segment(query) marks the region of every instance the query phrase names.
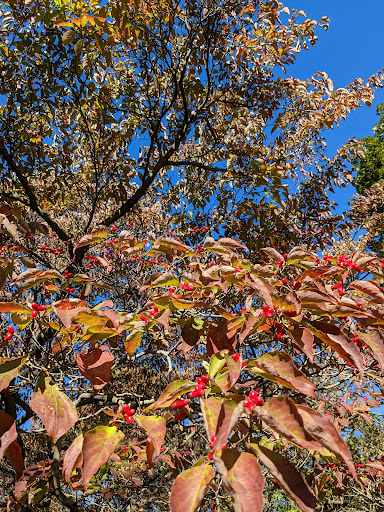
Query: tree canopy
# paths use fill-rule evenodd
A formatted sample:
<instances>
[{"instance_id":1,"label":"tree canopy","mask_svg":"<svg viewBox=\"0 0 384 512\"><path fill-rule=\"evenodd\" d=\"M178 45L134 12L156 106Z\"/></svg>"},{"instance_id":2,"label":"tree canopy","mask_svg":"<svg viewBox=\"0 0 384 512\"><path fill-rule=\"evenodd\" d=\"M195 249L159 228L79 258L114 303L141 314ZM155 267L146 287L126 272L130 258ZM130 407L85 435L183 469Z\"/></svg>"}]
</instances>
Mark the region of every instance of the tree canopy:
<instances>
[{"instance_id":1,"label":"tree canopy","mask_svg":"<svg viewBox=\"0 0 384 512\"><path fill-rule=\"evenodd\" d=\"M329 19L309 20L303 11L290 10L274 0L227 0L175 2L169 0L84 2L27 0L1 3L0 60L0 315L0 449L3 510L148 511L273 510L275 502L309 512L324 500L368 485L373 497L379 495L384 464L378 447L369 460L353 443L371 420L370 411L382 403L380 385L384 368L384 322L383 261L375 254L368 255L333 237L344 232L344 217L335 213L328 193L351 182L350 163L362 155L363 144L351 138L330 158L323 135L362 103L370 106L376 88L382 85L382 72L335 90L329 77L322 71L304 81L289 76L288 71L298 53L316 43L318 29L328 27Z\"/></svg>"}]
</instances>

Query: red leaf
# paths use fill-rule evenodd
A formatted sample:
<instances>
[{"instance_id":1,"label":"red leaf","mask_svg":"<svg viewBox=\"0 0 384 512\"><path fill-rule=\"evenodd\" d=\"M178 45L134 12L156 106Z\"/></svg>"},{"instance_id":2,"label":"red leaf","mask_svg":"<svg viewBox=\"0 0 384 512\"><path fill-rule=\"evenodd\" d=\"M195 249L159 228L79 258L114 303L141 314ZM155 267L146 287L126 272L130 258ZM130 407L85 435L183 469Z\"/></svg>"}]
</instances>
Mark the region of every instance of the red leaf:
<instances>
[{"instance_id":1,"label":"red leaf","mask_svg":"<svg viewBox=\"0 0 384 512\"><path fill-rule=\"evenodd\" d=\"M292 443L302 448L309 450L314 450L320 452L324 451L322 445L315 441L312 436L308 433L304 427L303 420L296 407L296 404L288 397L284 395L283 396L275 397L270 400L263 406L254 408L255 414L269 427L277 433L284 437Z\"/></svg>"},{"instance_id":2,"label":"red leaf","mask_svg":"<svg viewBox=\"0 0 384 512\"><path fill-rule=\"evenodd\" d=\"M22 477L25 466L21 446L14 440L8 447L5 451L7 458L15 471L16 475L16 480L18 480Z\"/></svg>"},{"instance_id":3,"label":"red leaf","mask_svg":"<svg viewBox=\"0 0 384 512\"><path fill-rule=\"evenodd\" d=\"M118 431L116 427L102 426L98 426L88 431L84 434L82 454L83 455L82 476L82 483L84 488L88 487L89 482L92 477L104 463L106 463L110 456L115 450L124 437L123 432Z\"/></svg>"},{"instance_id":4,"label":"red leaf","mask_svg":"<svg viewBox=\"0 0 384 512\"><path fill-rule=\"evenodd\" d=\"M76 356L76 361L78 365L80 373L91 382L96 392L103 388L110 380L111 372L111 368L115 359L108 346L103 345L96 349L85 350Z\"/></svg>"},{"instance_id":5,"label":"red leaf","mask_svg":"<svg viewBox=\"0 0 384 512\"><path fill-rule=\"evenodd\" d=\"M256 359L249 360L247 364L252 372L283 386L297 391L315 398L315 394L314 392L317 388L299 369L294 366L292 357L290 355L283 352L273 351L274 352L269 352Z\"/></svg>"},{"instance_id":6,"label":"red leaf","mask_svg":"<svg viewBox=\"0 0 384 512\"><path fill-rule=\"evenodd\" d=\"M371 349L375 358L378 362L380 366L382 372L384 372L384 343L383 338L380 332L376 329L372 329L365 333L359 332L356 333L359 338Z\"/></svg>"},{"instance_id":7,"label":"red leaf","mask_svg":"<svg viewBox=\"0 0 384 512\"><path fill-rule=\"evenodd\" d=\"M17 439L17 435L16 426L12 417L6 413L0 410L0 461L3 457L5 452L9 445Z\"/></svg>"},{"instance_id":8,"label":"red leaf","mask_svg":"<svg viewBox=\"0 0 384 512\"><path fill-rule=\"evenodd\" d=\"M86 309L86 307L82 306L75 307L67 301L60 301L52 304L52 311L56 314L63 324L65 328L69 331L72 325L72 321L78 314ZM67 309L69 305L73 309ZM64 307L65 309L60 309Z\"/></svg>"},{"instance_id":9,"label":"red leaf","mask_svg":"<svg viewBox=\"0 0 384 512\"><path fill-rule=\"evenodd\" d=\"M259 465L255 456L249 453L244 452L240 452L236 449L230 449L222 452L222 456L220 458L216 456L214 458L216 465L225 486L232 497L234 512L248 512L253 511L258 512L262 512L264 506L263 493L265 482Z\"/></svg>"},{"instance_id":10,"label":"red leaf","mask_svg":"<svg viewBox=\"0 0 384 512\"><path fill-rule=\"evenodd\" d=\"M309 322L304 322L309 331L326 344L328 345L344 359L355 366L363 376L364 370L363 361L360 352L355 343L350 340L337 326L320 321L313 321Z\"/></svg>"},{"instance_id":11,"label":"red leaf","mask_svg":"<svg viewBox=\"0 0 384 512\"><path fill-rule=\"evenodd\" d=\"M352 282L349 286L361 292L371 298L375 302L384 303L384 294L380 287L375 283L371 281L361 281L357 280Z\"/></svg>"},{"instance_id":12,"label":"red leaf","mask_svg":"<svg viewBox=\"0 0 384 512\"><path fill-rule=\"evenodd\" d=\"M14 492L16 499L20 500L23 496L25 490L29 487L38 479L43 479L49 474L51 470L50 464L45 467L41 464L35 465L25 468L19 480L15 485L15 490Z\"/></svg>"},{"instance_id":13,"label":"red leaf","mask_svg":"<svg viewBox=\"0 0 384 512\"><path fill-rule=\"evenodd\" d=\"M305 430L318 442L323 446L336 455L339 459L344 461L354 478L357 480L355 469L349 448L336 429L331 418L320 413L306 406L298 404L296 406L299 413L303 420Z\"/></svg>"},{"instance_id":14,"label":"red leaf","mask_svg":"<svg viewBox=\"0 0 384 512\"><path fill-rule=\"evenodd\" d=\"M30 405L33 410L41 420L53 444L56 443L58 439L68 431L79 419L75 406L71 400L55 385L50 385L48 377L41 376L38 380L37 385L37 391L33 393L30 399Z\"/></svg>"},{"instance_id":15,"label":"red leaf","mask_svg":"<svg viewBox=\"0 0 384 512\"><path fill-rule=\"evenodd\" d=\"M205 426L209 440L212 439L213 434L215 437L215 441L212 450L214 455L215 454L220 451L234 428L238 422L244 410L244 405L243 401L237 403L229 399L221 399L209 398L211 399L201 400L202 405L202 409Z\"/></svg>"},{"instance_id":16,"label":"red leaf","mask_svg":"<svg viewBox=\"0 0 384 512\"><path fill-rule=\"evenodd\" d=\"M302 512L314 512L316 501L314 496L307 483L293 464L287 459L278 453L270 450L264 446L253 444L247 445L258 457L260 461L269 471L276 480L280 486L297 505Z\"/></svg>"},{"instance_id":17,"label":"red leaf","mask_svg":"<svg viewBox=\"0 0 384 512\"><path fill-rule=\"evenodd\" d=\"M82 453L83 443L83 435L81 434L76 437L72 443L66 451L63 458L63 466L62 471L64 480L69 483L72 474L77 468L81 468L83 464L83 457Z\"/></svg>"},{"instance_id":18,"label":"red leaf","mask_svg":"<svg viewBox=\"0 0 384 512\"><path fill-rule=\"evenodd\" d=\"M154 457L158 457L160 454L161 447L165 437L166 431L166 422L165 418L158 416L149 416L141 415L135 417L137 423L148 435L153 444L154 448Z\"/></svg>"},{"instance_id":19,"label":"red leaf","mask_svg":"<svg viewBox=\"0 0 384 512\"><path fill-rule=\"evenodd\" d=\"M170 512L194 512L198 511L201 503L205 495L208 486L214 477L215 473L211 465L202 465L190 468L178 475L172 486L169 502Z\"/></svg>"}]
</instances>

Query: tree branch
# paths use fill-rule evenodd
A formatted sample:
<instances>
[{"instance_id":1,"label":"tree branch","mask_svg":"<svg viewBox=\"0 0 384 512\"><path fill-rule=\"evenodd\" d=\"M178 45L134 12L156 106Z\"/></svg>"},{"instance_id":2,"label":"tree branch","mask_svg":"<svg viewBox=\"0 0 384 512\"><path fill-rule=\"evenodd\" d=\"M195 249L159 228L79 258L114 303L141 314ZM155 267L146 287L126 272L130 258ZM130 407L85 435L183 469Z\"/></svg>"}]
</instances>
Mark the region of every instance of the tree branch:
<instances>
[{"instance_id":1,"label":"tree branch","mask_svg":"<svg viewBox=\"0 0 384 512\"><path fill-rule=\"evenodd\" d=\"M22 186L29 200L28 206L36 213L42 217L56 234L57 234L62 241L68 241L70 238L68 234L49 216L47 212L40 208L40 206L38 205L36 197L26 177L18 166L14 161L12 157L7 150L5 146L3 141L0 140L0 154L6 162L9 168L14 172Z\"/></svg>"}]
</instances>

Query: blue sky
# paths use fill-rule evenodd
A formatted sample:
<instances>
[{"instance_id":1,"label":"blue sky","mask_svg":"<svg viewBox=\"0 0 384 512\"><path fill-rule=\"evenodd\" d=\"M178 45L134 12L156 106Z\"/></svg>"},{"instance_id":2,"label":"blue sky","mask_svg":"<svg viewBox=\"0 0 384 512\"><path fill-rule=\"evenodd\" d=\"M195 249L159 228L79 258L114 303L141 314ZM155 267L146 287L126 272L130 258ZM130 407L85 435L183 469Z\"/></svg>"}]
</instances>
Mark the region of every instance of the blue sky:
<instances>
[{"instance_id":1,"label":"blue sky","mask_svg":"<svg viewBox=\"0 0 384 512\"><path fill-rule=\"evenodd\" d=\"M317 35L319 39L314 47L310 46L308 51L302 51L298 56L295 65L287 68L287 74L303 79L308 78L318 71L325 71L333 81L335 87L343 87L354 79L360 77L366 79L384 66L384 51L382 40L382 31L384 15L384 0L371 0L367 3L356 0L287 0L282 3L290 8L303 9L306 13L307 17L318 20L323 16L328 16L331 22L328 32L318 28ZM360 138L371 134L373 125L377 122L376 105L384 102L384 89L380 89L377 93L373 104L370 108L364 107L358 109L354 112L344 121L340 123L340 127L329 131L327 138L329 154L334 154L338 147L351 137ZM346 209L348 200L356 190L352 186L336 193L336 200L342 209Z\"/></svg>"}]
</instances>

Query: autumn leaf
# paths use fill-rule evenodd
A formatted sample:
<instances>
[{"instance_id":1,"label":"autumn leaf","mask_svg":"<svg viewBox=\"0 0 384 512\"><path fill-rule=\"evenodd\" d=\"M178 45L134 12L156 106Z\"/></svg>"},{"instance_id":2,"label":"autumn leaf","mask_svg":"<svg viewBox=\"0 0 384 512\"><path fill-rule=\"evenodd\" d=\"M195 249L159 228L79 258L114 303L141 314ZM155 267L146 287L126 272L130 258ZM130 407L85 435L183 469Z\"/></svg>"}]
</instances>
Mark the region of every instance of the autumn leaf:
<instances>
[{"instance_id":1,"label":"autumn leaf","mask_svg":"<svg viewBox=\"0 0 384 512\"><path fill-rule=\"evenodd\" d=\"M22 356L15 358L0 358L0 391L8 387L11 381L16 378L21 367L24 365L28 358L28 356Z\"/></svg>"},{"instance_id":2,"label":"autumn leaf","mask_svg":"<svg viewBox=\"0 0 384 512\"><path fill-rule=\"evenodd\" d=\"M3 457L5 452L10 444L17 439L17 435L16 426L12 417L8 414L3 411L0 411L0 461Z\"/></svg>"},{"instance_id":3,"label":"autumn leaf","mask_svg":"<svg viewBox=\"0 0 384 512\"><path fill-rule=\"evenodd\" d=\"M38 379L36 392L32 394L30 401L30 405L32 409L41 420L53 444L56 443L58 439L68 431L79 420L75 405L64 393L60 391L56 384L50 385L50 378L42 376Z\"/></svg>"},{"instance_id":4,"label":"autumn leaf","mask_svg":"<svg viewBox=\"0 0 384 512\"><path fill-rule=\"evenodd\" d=\"M276 351L269 352L256 359L247 360L247 365L252 373L259 375L264 378L286 387L315 398L315 394L314 392L317 388L299 369L294 366L292 357L287 353Z\"/></svg>"},{"instance_id":5,"label":"autumn leaf","mask_svg":"<svg viewBox=\"0 0 384 512\"><path fill-rule=\"evenodd\" d=\"M215 438L212 449L213 455L220 451L240 419L244 409L244 404L241 400L238 404L233 400L221 398L219 399L209 398L207 399L201 399L203 416L206 430L209 441L214 437Z\"/></svg>"},{"instance_id":6,"label":"autumn leaf","mask_svg":"<svg viewBox=\"0 0 384 512\"><path fill-rule=\"evenodd\" d=\"M275 451L269 449L264 446L255 444L247 444L248 448L257 455L260 461L268 470L280 486L296 504L302 512L314 512L316 501L314 496L307 483L293 464L287 459Z\"/></svg>"},{"instance_id":7,"label":"autumn leaf","mask_svg":"<svg viewBox=\"0 0 384 512\"><path fill-rule=\"evenodd\" d=\"M95 349L84 350L80 353L76 355L76 360L80 373L91 382L96 392L100 390L109 382L111 375L111 369L114 361L114 357L108 346L103 345Z\"/></svg>"},{"instance_id":8,"label":"autumn leaf","mask_svg":"<svg viewBox=\"0 0 384 512\"><path fill-rule=\"evenodd\" d=\"M66 451L63 458L63 466L62 471L64 480L69 484L72 474L77 468L81 468L83 464L83 455L82 451L83 447L83 434L78 435Z\"/></svg>"},{"instance_id":9,"label":"autumn leaf","mask_svg":"<svg viewBox=\"0 0 384 512\"><path fill-rule=\"evenodd\" d=\"M115 450L124 437L123 432L118 431L116 427L103 426L99 426L85 432L83 441L82 452L83 459L82 470L82 484L84 488L87 488L91 478L108 459Z\"/></svg>"},{"instance_id":10,"label":"autumn leaf","mask_svg":"<svg viewBox=\"0 0 384 512\"><path fill-rule=\"evenodd\" d=\"M182 473L177 476L172 486L169 502L170 512L197 512L206 493L208 486L214 477L215 473L211 465L204 464L206 465L195 466L182 472Z\"/></svg>"},{"instance_id":11,"label":"autumn leaf","mask_svg":"<svg viewBox=\"0 0 384 512\"><path fill-rule=\"evenodd\" d=\"M135 419L137 423L148 435L153 444L154 448L154 456L158 457L160 454L161 447L165 437L166 431L166 422L165 418L158 416L154 416L136 415Z\"/></svg>"},{"instance_id":12,"label":"autumn leaf","mask_svg":"<svg viewBox=\"0 0 384 512\"><path fill-rule=\"evenodd\" d=\"M146 411L151 410L157 410L155 409L170 407L175 400L177 398L193 390L196 384L192 381L178 380L174 381L167 385L166 389L164 390L156 401L145 409Z\"/></svg>"},{"instance_id":13,"label":"autumn leaf","mask_svg":"<svg viewBox=\"0 0 384 512\"><path fill-rule=\"evenodd\" d=\"M231 496L234 512L250 512L248 511L262 512L264 507L263 492L265 484L261 469L256 458L253 454L245 452L240 452L236 449L227 449L222 452L221 457L214 456L214 460L221 476L224 484Z\"/></svg>"}]
</instances>

